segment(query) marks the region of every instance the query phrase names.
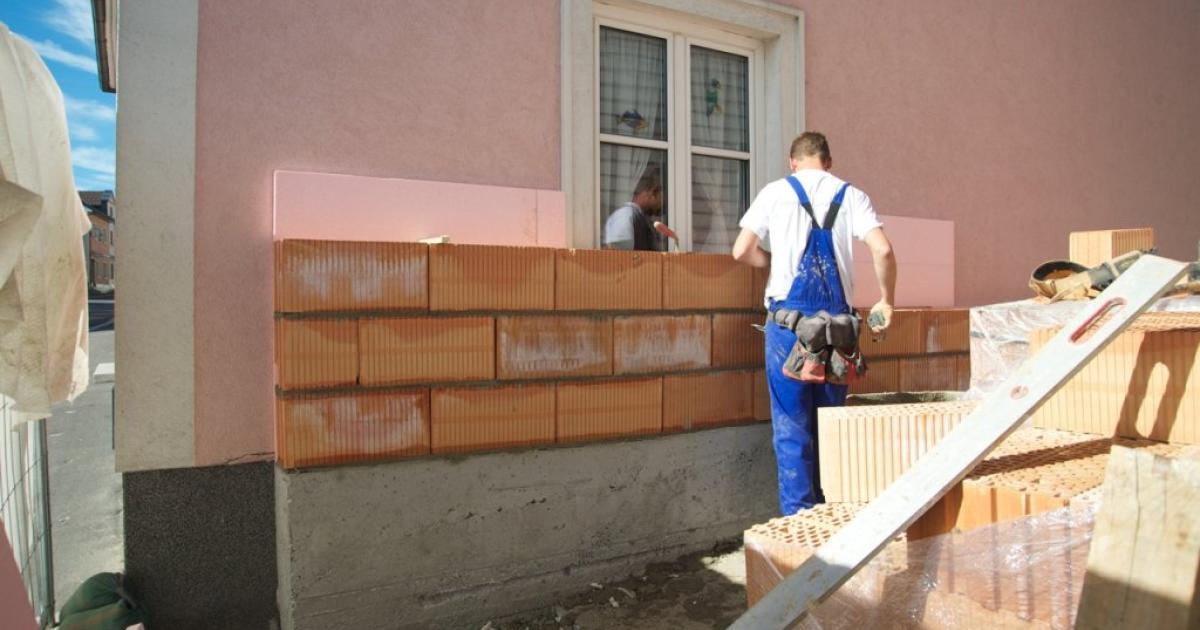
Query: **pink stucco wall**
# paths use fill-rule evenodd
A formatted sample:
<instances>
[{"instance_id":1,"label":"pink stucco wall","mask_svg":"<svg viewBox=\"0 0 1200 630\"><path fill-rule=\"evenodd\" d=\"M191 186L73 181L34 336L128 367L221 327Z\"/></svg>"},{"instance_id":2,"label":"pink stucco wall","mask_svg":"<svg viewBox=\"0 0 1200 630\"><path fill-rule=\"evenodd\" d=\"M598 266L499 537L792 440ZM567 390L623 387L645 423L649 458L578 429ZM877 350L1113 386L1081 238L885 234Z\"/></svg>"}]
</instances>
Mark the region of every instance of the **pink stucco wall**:
<instances>
[{"instance_id":1,"label":"pink stucco wall","mask_svg":"<svg viewBox=\"0 0 1200 630\"><path fill-rule=\"evenodd\" d=\"M1091 0L927 1L916 4L894 0L780 0L805 11L807 126L828 133L837 172L868 192L880 213L954 220L956 235L956 299L966 306L1025 296L1028 273L1041 261L1066 256L1068 231L1152 225L1165 256L1195 258L1200 228L1200 42L1200 4L1192 0Z\"/></svg>"},{"instance_id":2,"label":"pink stucco wall","mask_svg":"<svg viewBox=\"0 0 1200 630\"><path fill-rule=\"evenodd\" d=\"M196 110L195 284L195 459L198 466L269 457L272 451L271 278L272 175L277 168L559 190L558 4L556 0L431 0L331 2L316 0L261 0L254 2L201 1L199 15Z\"/></svg>"},{"instance_id":3,"label":"pink stucco wall","mask_svg":"<svg viewBox=\"0 0 1200 630\"><path fill-rule=\"evenodd\" d=\"M1021 297L1029 269L1044 259L1065 255L1069 230L1153 225L1166 256L1194 256L1200 215L1200 80L1200 5L1193 0L1088 0L980 2L936 0L915 4L893 0L779 0L805 10L807 125L830 135L837 173L869 191L880 213L954 221L956 297L961 305ZM200 7L196 133L195 278L196 463L200 465L267 457L271 451L270 304L271 173L285 169L546 189L559 189L558 0L366 0L349 5L313 0L271 0L237 3L202 0Z\"/></svg>"}]
</instances>

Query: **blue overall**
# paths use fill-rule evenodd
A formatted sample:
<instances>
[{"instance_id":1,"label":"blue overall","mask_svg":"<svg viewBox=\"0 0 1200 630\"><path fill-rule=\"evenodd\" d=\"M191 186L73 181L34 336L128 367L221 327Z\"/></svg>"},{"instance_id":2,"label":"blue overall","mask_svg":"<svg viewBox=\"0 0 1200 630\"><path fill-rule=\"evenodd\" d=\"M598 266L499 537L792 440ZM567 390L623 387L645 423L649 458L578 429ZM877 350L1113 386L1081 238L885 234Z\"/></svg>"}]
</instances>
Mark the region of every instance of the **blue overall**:
<instances>
[{"instance_id":1,"label":"blue overall","mask_svg":"<svg viewBox=\"0 0 1200 630\"><path fill-rule=\"evenodd\" d=\"M784 376L781 369L796 340L795 333L771 321L767 326L765 346L767 376L772 408L773 440L778 466L779 499L782 514L786 516L824 501L820 486L817 458L817 408L844 405L847 392L847 385L804 383ZM822 310L835 315L850 312L841 280L834 247L832 230L848 184L843 185L832 202L824 226L817 222L809 198L799 180L790 175L787 179L795 190L801 205L813 221L797 274L785 299L771 300L770 311L785 308L799 311L806 317Z\"/></svg>"}]
</instances>

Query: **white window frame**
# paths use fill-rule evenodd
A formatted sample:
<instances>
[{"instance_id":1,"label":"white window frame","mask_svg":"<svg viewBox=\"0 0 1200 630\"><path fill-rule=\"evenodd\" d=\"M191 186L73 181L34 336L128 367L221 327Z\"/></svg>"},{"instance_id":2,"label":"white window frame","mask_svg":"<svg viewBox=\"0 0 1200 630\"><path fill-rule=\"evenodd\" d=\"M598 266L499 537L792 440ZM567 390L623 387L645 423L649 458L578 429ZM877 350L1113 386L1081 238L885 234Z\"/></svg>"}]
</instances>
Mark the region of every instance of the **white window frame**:
<instances>
[{"instance_id":1,"label":"white window frame","mask_svg":"<svg viewBox=\"0 0 1200 630\"><path fill-rule=\"evenodd\" d=\"M601 25L664 38L668 41L668 109L670 113L669 154L684 157L670 162L670 221L680 235L682 247L692 249L691 196L691 160L693 153L746 160L745 153L691 146L690 107L683 107L683 116L675 115L675 99L688 95L690 76L690 46L694 45L750 57L750 197L767 182L786 175L786 151L791 139L804 129L803 12L759 0L560 0L562 27L562 187L567 197L568 242L575 247L599 247L602 210L599 206L599 142L612 139L621 144L663 149L663 142L601 136L598 124L599 29Z\"/></svg>"}]
</instances>

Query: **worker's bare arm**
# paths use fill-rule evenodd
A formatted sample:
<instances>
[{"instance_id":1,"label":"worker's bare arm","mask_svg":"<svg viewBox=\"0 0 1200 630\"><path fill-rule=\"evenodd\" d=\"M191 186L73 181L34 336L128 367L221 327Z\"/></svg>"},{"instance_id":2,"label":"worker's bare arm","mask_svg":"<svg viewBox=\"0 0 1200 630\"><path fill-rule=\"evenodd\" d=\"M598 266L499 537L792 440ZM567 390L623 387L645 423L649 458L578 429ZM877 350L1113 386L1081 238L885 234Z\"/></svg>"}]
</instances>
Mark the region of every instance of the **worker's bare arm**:
<instances>
[{"instance_id":1,"label":"worker's bare arm","mask_svg":"<svg viewBox=\"0 0 1200 630\"><path fill-rule=\"evenodd\" d=\"M890 326L895 296L897 269L896 260L892 246L882 228L876 228L868 232L864 240L871 252L876 276L882 298L872 309L871 314L868 318L868 326L876 332L880 332Z\"/></svg>"},{"instance_id":2,"label":"worker's bare arm","mask_svg":"<svg viewBox=\"0 0 1200 630\"><path fill-rule=\"evenodd\" d=\"M770 254L759 247L760 240L757 234L752 230L742 229L733 246L732 255L738 261L756 267L768 267L770 263Z\"/></svg>"}]
</instances>

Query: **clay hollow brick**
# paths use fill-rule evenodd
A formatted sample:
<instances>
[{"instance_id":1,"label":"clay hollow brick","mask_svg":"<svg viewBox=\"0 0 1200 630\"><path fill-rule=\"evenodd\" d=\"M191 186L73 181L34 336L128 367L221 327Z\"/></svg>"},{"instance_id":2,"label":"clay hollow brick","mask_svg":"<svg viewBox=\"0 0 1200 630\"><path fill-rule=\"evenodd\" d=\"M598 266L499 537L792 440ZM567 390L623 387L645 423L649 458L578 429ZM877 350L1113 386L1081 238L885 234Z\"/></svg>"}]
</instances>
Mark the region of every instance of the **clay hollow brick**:
<instances>
[{"instance_id":1,"label":"clay hollow brick","mask_svg":"<svg viewBox=\"0 0 1200 630\"><path fill-rule=\"evenodd\" d=\"M714 309L761 308L762 294L754 295L755 288L752 268L734 260L728 255L706 254L669 254L664 257L663 286L663 308L668 310L689 309Z\"/></svg>"},{"instance_id":2,"label":"clay hollow brick","mask_svg":"<svg viewBox=\"0 0 1200 630\"><path fill-rule=\"evenodd\" d=\"M430 247L430 309L438 311L489 310L552 310L554 306L555 276L555 250L550 248L439 244Z\"/></svg>"},{"instance_id":3,"label":"clay hollow brick","mask_svg":"<svg viewBox=\"0 0 1200 630\"><path fill-rule=\"evenodd\" d=\"M764 349L765 343L764 334L752 326L764 324L764 317L760 314L739 314L717 313L712 316L712 367L755 367L764 365Z\"/></svg>"},{"instance_id":4,"label":"clay hollow brick","mask_svg":"<svg viewBox=\"0 0 1200 630\"><path fill-rule=\"evenodd\" d=\"M746 371L729 371L704 374L665 376L663 386L663 432L686 431L703 428L753 422L754 416L753 373Z\"/></svg>"},{"instance_id":5,"label":"clay hollow brick","mask_svg":"<svg viewBox=\"0 0 1200 630\"><path fill-rule=\"evenodd\" d=\"M448 317L444 318L368 318L360 320L360 382L365 385L374 385L492 380L495 370L493 318L489 317Z\"/></svg>"},{"instance_id":6,"label":"clay hollow brick","mask_svg":"<svg viewBox=\"0 0 1200 630\"><path fill-rule=\"evenodd\" d=\"M557 442L564 443L653 434L662 432L663 395L661 378L610 380L588 383L560 383L557 387Z\"/></svg>"},{"instance_id":7,"label":"clay hollow brick","mask_svg":"<svg viewBox=\"0 0 1200 630\"><path fill-rule=\"evenodd\" d=\"M1153 228L1133 228L1125 229L1073 232L1069 236L1069 259L1087 267L1093 267L1130 251L1153 248L1155 241Z\"/></svg>"},{"instance_id":8,"label":"clay hollow brick","mask_svg":"<svg viewBox=\"0 0 1200 630\"><path fill-rule=\"evenodd\" d=\"M711 347L711 317L706 315L648 315L619 317L614 319L614 370L616 374L626 374L706 368L710 365Z\"/></svg>"},{"instance_id":9,"label":"clay hollow brick","mask_svg":"<svg viewBox=\"0 0 1200 630\"><path fill-rule=\"evenodd\" d=\"M276 436L277 459L284 468L331 465L422 455L430 452L429 412L429 398L427 390L409 392L357 393L330 395L307 395L278 399L276 406L277 419Z\"/></svg>"},{"instance_id":10,"label":"clay hollow brick","mask_svg":"<svg viewBox=\"0 0 1200 630\"><path fill-rule=\"evenodd\" d=\"M575 376L600 376L613 374L612 318L581 316L501 316L496 320L496 347L497 357L496 378L506 380Z\"/></svg>"},{"instance_id":11,"label":"clay hollow brick","mask_svg":"<svg viewBox=\"0 0 1200 630\"><path fill-rule=\"evenodd\" d=\"M663 287L663 254L654 252L611 250L572 250L556 251L555 308L559 310L658 310L662 309Z\"/></svg>"},{"instance_id":12,"label":"clay hollow brick","mask_svg":"<svg viewBox=\"0 0 1200 630\"><path fill-rule=\"evenodd\" d=\"M277 319L275 323L275 360L278 386L283 389L302 389L350 386L356 384L358 375L358 337L357 322L351 319L333 320L303 319L299 320Z\"/></svg>"},{"instance_id":13,"label":"clay hollow brick","mask_svg":"<svg viewBox=\"0 0 1200 630\"><path fill-rule=\"evenodd\" d=\"M352 242L309 240L283 240L274 243L275 275L275 311L282 312L365 311L376 310L424 310L428 308L428 246L416 243Z\"/></svg>"},{"instance_id":14,"label":"clay hollow brick","mask_svg":"<svg viewBox=\"0 0 1200 630\"><path fill-rule=\"evenodd\" d=\"M431 394L431 434L433 453L458 453L553 444L555 440L555 416L556 394L554 385L522 385L494 388L458 388L434 389Z\"/></svg>"}]
</instances>

